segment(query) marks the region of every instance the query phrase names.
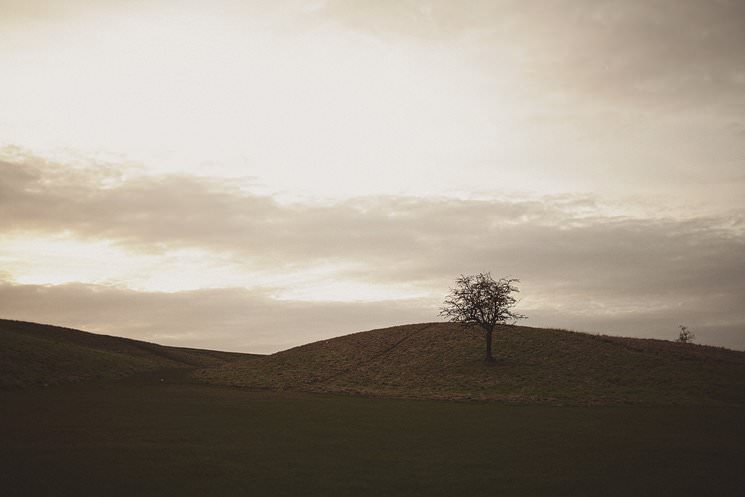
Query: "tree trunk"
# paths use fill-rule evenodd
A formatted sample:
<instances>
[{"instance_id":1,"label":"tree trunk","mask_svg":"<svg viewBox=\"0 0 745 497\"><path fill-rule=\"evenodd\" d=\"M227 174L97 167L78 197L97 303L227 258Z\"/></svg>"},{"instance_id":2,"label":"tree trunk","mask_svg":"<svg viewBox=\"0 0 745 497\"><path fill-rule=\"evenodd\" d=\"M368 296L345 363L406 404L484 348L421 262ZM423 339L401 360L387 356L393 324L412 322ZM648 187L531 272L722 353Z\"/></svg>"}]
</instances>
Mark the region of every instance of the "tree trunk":
<instances>
[{"instance_id":1,"label":"tree trunk","mask_svg":"<svg viewBox=\"0 0 745 497\"><path fill-rule=\"evenodd\" d=\"M493 329L486 329L485 331L486 345L486 349L485 362L490 363L496 362L492 354L492 339Z\"/></svg>"}]
</instances>

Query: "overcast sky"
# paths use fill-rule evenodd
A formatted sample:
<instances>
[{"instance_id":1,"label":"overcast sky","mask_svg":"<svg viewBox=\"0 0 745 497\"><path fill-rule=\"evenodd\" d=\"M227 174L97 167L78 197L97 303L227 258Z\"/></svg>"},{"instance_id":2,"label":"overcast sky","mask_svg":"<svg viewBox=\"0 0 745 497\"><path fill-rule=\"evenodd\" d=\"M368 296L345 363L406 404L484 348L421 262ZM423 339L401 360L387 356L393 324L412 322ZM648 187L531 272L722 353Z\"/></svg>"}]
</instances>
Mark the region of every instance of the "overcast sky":
<instances>
[{"instance_id":1,"label":"overcast sky","mask_svg":"<svg viewBox=\"0 0 745 497\"><path fill-rule=\"evenodd\" d=\"M438 320L438 306L457 275L483 271L521 278L520 312L529 315L527 325L569 328L588 332L674 339L681 323L694 330L700 343L745 348L745 0L507 1L242 1L0 0L0 317L59 324L171 344L253 352L271 352L313 340L387 325Z\"/></svg>"}]
</instances>

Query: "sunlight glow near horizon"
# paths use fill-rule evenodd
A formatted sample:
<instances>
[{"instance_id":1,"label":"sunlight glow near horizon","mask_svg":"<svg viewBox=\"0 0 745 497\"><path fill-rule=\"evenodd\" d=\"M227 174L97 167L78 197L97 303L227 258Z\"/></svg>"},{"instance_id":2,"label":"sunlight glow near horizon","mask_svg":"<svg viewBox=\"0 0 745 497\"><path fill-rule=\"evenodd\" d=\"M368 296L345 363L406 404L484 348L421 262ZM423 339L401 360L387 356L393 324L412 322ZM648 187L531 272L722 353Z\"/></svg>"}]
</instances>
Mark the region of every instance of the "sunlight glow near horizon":
<instances>
[{"instance_id":1,"label":"sunlight glow near horizon","mask_svg":"<svg viewBox=\"0 0 745 497\"><path fill-rule=\"evenodd\" d=\"M385 285L338 279L339 271L351 269L348 264L318 264L303 268L292 268L278 272L216 253L193 249L180 249L151 253L127 249L109 241L89 241L77 239L68 235L44 236L19 234L13 237L5 236L0 244L0 262L4 270L3 276L16 284L37 285L57 285L74 283L111 285L136 291L155 292L175 292L214 288L237 287L249 289L278 288L273 297L277 300L347 302L380 301L429 297L428 292L413 288L409 285Z\"/></svg>"}]
</instances>

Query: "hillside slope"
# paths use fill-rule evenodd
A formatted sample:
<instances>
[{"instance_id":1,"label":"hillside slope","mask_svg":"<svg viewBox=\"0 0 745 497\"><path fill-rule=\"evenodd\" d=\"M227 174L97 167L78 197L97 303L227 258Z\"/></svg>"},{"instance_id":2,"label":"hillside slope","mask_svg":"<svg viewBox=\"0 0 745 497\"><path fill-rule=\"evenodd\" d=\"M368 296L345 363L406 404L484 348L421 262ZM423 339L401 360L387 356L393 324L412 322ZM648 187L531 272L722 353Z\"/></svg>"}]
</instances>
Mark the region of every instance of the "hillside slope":
<instances>
[{"instance_id":1,"label":"hillside slope","mask_svg":"<svg viewBox=\"0 0 745 497\"><path fill-rule=\"evenodd\" d=\"M495 366L483 363L483 336L479 331L448 323L431 323L401 326L359 333L309 344L253 360L239 360L216 368L195 372L200 381L253 388L287 389L419 398L499 400L513 402L596 405L630 403L638 404L745 405L745 353L712 347L655 340L599 336L568 331L504 325L494 336Z\"/></svg>"},{"instance_id":2,"label":"hillside slope","mask_svg":"<svg viewBox=\"0 0 745 497\"><path fill-rule=\"evenodd\" d=\"M0 388L4 389L75 382L94 379L116 379L148 371L172 368L206 368L220 365L248 354L242 354L163 346L146 342L85 332L72 329L33 323L0 319Z\"/></svg>"}]
</instances>

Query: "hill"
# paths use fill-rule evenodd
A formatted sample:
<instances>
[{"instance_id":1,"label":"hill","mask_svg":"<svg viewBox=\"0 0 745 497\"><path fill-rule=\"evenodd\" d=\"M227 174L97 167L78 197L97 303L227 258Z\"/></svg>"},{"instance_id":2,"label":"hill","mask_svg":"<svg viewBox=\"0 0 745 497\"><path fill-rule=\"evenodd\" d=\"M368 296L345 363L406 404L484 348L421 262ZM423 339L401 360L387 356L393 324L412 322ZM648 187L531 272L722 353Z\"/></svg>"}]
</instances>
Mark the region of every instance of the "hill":
<instances>
[{"instance_id":1,"label":"hill","mask_svg":"<svg viewBox=\"0 0 745 497\"><path fill-rule=\"evenodd\" d=\"M194 375L205 382L252 388L436 399L489 400L524 403L599 405L618 404L673 405L745 405L745 353L714 347L657 340L600 336L562 330L506 325L494 333L495 366L483 363L483 336L479 331L448 323L431 323L400 326L358 333L305 345L253 360L238 360L212 369L197 371Z\"/></svg>"},{"instance_id":2,"label":"hill","mask_svg":"<svg viewBox=\"0 0 745 497\"><path fill-rule=\"evenodd\" d=\"M4 389L57 384L93 380L116 379L150 371L169 369L189 369L214 367L242 357L250 357L252 355L184 348L163 346L147 342L91 333L67 328L33 323L0 319L0 388Z\"/></svg>"},{"instance_id":3,"label":"hill","mask_svg":"<svg viewBox=\"0 0 745 497\"><path fill-rule=\"evenodd\" d=\"M152 343L27 322L0 320L0 388L7 389L95 380L111 380L162 370L189 372L199 382L257 389L287 390L428 399L493 400L506 402L587 405L637 404L652 405L745 405L745 353L714 347L657 340L602 336L561 330L504 325L494 334L495 365L483 364L483 335L477 330L450 323L413 324L362 332L309 344L266 356L163 346Z\"/></svg>"}]
</instances>

